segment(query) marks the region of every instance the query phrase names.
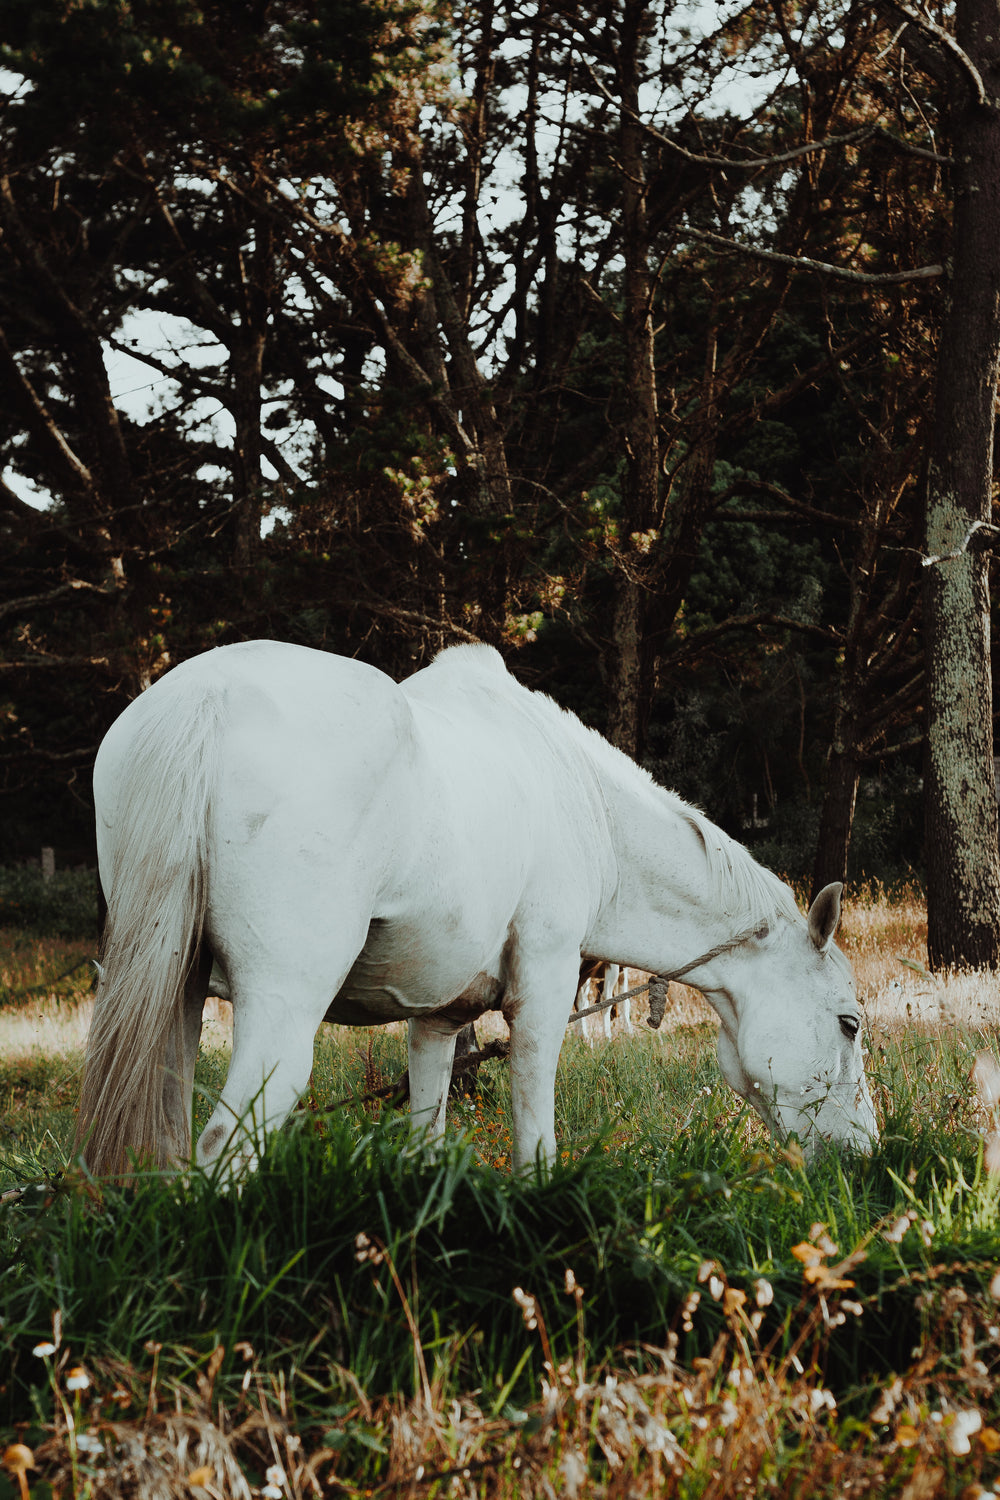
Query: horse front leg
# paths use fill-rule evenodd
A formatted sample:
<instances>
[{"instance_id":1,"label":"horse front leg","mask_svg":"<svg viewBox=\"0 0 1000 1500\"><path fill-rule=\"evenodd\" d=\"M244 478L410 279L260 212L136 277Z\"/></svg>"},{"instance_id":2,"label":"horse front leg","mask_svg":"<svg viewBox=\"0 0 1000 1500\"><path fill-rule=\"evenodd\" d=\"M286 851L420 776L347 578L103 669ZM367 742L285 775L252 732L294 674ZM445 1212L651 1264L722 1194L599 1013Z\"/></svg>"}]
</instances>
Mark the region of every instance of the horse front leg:
<instances>
[{"instance_id":1,"label":"horse front leg","mask_svg":"<svg viewBox=\"0 0 1000 1500\"><path fill-rule=\"evenodd\" d=\"M456 1031L445 1024L429 1018L411 1018L408 1023L408 1073L409 1077L411 1124L414 1132L426 1131L429 1140L436 1141L444 1137L447 1100L456 1045Z\"/></svg>"}]
</instances>

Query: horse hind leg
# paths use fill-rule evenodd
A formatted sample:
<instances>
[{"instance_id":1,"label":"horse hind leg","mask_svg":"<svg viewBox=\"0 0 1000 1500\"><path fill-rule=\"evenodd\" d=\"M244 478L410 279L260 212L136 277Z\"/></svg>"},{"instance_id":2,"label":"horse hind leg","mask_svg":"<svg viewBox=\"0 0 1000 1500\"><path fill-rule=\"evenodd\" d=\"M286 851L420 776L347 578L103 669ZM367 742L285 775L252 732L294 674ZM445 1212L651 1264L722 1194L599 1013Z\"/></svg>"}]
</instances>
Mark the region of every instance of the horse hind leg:
<instances>
[{"instance_id":1,"label":"horse hind leg","mask_svg":"<svg viewBox=\"0 0 1000 1500\"><path fill-rule=\"evenodd\" d=\"M312 1067L315 1034L342 979L335 986L293 993L290 986L233 984L233 1049L225 1085L213 1112L197 1142L196 1162L206 1168L226 1155L230 1172L256 1164L267 1135L282 1125L308 1085Z\"/></svg>"},{"instance_id":2,"label":"horse hind leg","mask_svg":"<svg viewBox=\"0 0 1000 1500\"><path fill-rule=\"evenodd\" d=\"M451 1081L457 1034L454 1029L432 1017L411 1019L408 1024L408 1070L410 1093L411 1128L416 1132L426 1131L430 1142L442 1139L445 1130L447 1098Z\"/></svg>"}]
</instances>

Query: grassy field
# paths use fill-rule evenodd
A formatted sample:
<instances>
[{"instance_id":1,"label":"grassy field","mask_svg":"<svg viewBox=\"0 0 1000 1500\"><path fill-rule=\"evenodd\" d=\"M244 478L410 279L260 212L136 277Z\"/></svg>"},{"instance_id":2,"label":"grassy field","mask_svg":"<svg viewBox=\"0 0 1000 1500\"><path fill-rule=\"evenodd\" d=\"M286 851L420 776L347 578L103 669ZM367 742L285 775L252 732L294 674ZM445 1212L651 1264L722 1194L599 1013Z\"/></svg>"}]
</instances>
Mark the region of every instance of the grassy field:
<instances>
[{"instance_id":1,"label":"grassy field","mask_svg":"<svg viewBox=\"0 0 1000 1500\"><path fill-rule=\"evenodd\" d=\"M807 1169L795 1145L778 1149L719 1079L711 1013L695 993L674 985L665 1025L599 1044L567 1036L557 1087L560 1162L541 1182L511 1177L509 1098L503 1064L487 1063L472 1096L453 1102L447 1150L430 1161L408 1142L406 1115L378 1103L326 1106L392 1080L406 1065L402 1030L332 1031L319 1041L311 1093L240 1193L221 1193L201 1176L97 1193L67 1158L88 1007L87 947L0 929L0 1495L303 1496L327 1494L649 1496L985 1496L1000 1488L1000 1180L987 1170L996 1109L973 1086L976 1057L997 1052L1000 982L988 974L936 982L925 972L925 912L913 891L856 895L842 933L865 1004L869 1068L884 1135L872 1158L826 1156ZM228 1007L213 1006L205 1029L196 1109L204 1120L227 1063Z\"/></svg>"}]
</instances>

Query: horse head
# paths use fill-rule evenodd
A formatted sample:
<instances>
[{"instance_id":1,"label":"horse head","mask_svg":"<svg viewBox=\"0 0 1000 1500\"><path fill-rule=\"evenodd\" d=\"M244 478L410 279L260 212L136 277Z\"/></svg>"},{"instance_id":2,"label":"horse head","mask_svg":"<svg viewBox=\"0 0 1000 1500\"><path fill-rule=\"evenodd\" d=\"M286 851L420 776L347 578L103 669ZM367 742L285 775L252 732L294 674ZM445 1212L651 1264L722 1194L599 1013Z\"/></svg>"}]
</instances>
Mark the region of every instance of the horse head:
<instances>
[{"instance_id":1,"label":"horse head","mask_svg":"<svg viewBox=\"0 0 1000 1500\"><path fill-rule=\"evenodd\" d=\"M833 940L840 920L841 884L825 886L814 901L805 920L780 917L725 954L706 983L706 992L723 1020L717 1048L721 1070L734 1091L749 1102L779 1139L795 1134L810 1155L823 1141L869 1151L879 1131L865 1073L861 1040L862 1020L850 964Z\"/></svg>"}]
</instances>

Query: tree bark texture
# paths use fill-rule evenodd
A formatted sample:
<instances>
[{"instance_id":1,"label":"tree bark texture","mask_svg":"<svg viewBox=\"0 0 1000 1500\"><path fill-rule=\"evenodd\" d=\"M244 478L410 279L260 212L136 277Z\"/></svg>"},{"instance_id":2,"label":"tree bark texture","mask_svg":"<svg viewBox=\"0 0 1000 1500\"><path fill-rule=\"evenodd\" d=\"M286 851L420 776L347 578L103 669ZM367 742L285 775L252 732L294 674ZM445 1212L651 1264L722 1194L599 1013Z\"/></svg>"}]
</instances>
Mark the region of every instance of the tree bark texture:
<instances>
[{"instance_id":1,"label":"tree bark texture","mask_svg":"<svg viewBox=\"0 0 1000 1500\"><path fill-rule=\"evenodd\" d=\"M646 628L649 590L654 570L651 554L653 529L658 527L659 467L658 405L655 360L649 228L643 128L639 118L639 87L647 0L629 0L622 20L618 64L621 104L620 127L624 237L624 373L626 388L626 467L612 611L612 644L609 663L609 739L633 757L641 756L651 694L654 662Z\"/></svg>"},{"instance_id":2,"label":"tree bark texture","mask_svg":"<svg viewBox=\"0 0 1000 1500\"><path fill-rule=\"evenodd\" d=\"M832 747L827 782L822 809L810 901L828 884L834 881L846 882L848 858L859 780L859 764L853 744L838 739Z\"/></svg>"},{"instance_id":3,"label":"tree bark texture","mask_svg":"<svg viewBox=\"0 0 1000 1500\"><path fill-rule=\"evenodd\" d=\"M968 537L973 523L991 521L994 414L1000 353L1000 112L994 100L1000 97L1000 6L996 0L958 0L955 37L986 83L987 102L980 104L964 75L955 92L952 132L955 180L955 204L950 299L943 322L938 360L935 418L926 497L926 554L938 560L925 567L925 640L927 656L927 737L925 790L929 960L932 968L996 966L1000 963L1000 864L993 759L988 560Z\"/></svg>"}]
</instances>

